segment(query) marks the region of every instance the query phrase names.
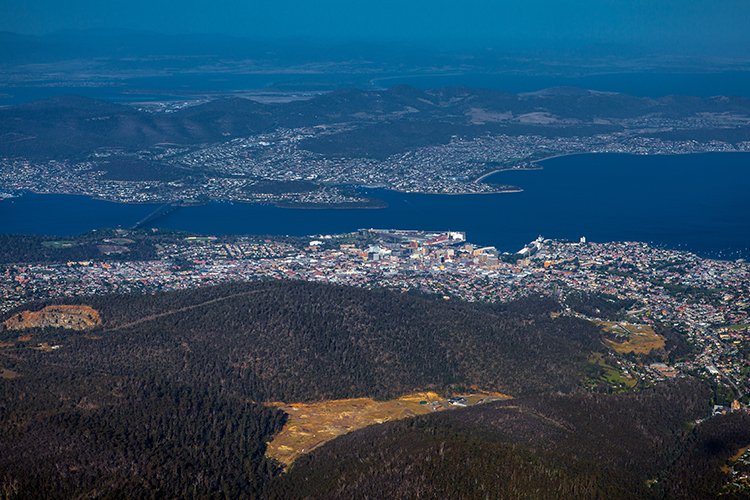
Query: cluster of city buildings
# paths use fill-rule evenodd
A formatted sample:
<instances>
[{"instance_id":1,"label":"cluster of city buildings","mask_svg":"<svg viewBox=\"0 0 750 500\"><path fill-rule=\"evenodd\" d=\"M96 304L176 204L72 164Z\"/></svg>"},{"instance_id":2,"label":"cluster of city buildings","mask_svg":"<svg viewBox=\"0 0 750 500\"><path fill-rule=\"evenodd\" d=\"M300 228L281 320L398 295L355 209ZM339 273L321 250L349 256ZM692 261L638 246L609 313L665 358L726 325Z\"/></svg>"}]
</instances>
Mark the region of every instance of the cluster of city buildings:
<instances>
[{"instance_id":1,"label":"cluster of city buildings","mask_svg":"<svg viewBox=\"0 0 750 500\"><path fill-rule=\"evenodd\" d=\"M39 264L17 263L0 266L0 314L4 314L32 300L114 293L148 293L224 283L238 280L285 279L314 281L371 288L387 288L436 294L446 300L505 302L531 295L553 295L565 305L567 296L576 293L594 294L631 304L624 313L628 322L653 326L657 332L667 329L689 341L694 354L674 363L663 357L644 364L624 355L616 363L628 376L636 375L649 381L691 372L732 387L740 399L750 392L750 265L741 261L722 261L701 258L693 254L629 242L597 243L548 240L540 237L512 255L469 243L462 232L431 232L370 229L348 234L315 236L308 239L237 237L160 236L157 260L131 261L102 257L95 260ZM596 313L588 312L586 316L570 307L562 313L598 320Z\"/></svg>"}]
</instances>

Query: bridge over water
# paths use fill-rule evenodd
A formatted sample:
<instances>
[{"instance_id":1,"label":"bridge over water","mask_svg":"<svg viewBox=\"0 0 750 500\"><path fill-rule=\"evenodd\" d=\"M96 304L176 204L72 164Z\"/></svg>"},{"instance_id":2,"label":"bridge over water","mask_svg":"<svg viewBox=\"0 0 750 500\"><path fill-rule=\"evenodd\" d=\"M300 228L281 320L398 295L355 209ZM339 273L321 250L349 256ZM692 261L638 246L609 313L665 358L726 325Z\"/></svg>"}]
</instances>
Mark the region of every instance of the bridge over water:
<instances>
[{"instance_id":1,"label":"bridge over water","mask_svg":"<svg viewBox=\"0 0 750 500\"><path fill-rule=\"evenodd\" d=\"M134 230L140 229L146 226L152 222L173 212L180 206L181 202L170 202L159 206L153 211L137 222L130 228Z\"/></svg>"}]
</instances>

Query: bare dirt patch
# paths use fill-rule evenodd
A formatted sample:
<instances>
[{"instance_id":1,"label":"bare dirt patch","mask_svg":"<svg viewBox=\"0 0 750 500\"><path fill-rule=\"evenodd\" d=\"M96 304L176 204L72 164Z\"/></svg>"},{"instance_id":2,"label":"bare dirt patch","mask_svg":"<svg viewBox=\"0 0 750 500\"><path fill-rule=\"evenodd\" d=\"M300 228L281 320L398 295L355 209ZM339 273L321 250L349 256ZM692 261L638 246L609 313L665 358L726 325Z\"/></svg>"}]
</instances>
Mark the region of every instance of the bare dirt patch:
<instances>
[{"instance_id":1,"label":"bare dirt patch","mask_svg":"<svg viewBox=\"0 0 750 500\"><path fill-rule=\"evenodd\" d=\"M22 330L34 328L52 327L76 330L85 330L94 328L102 323L99 312L87 305L51 305L37 311L25 311L15 314L3 323L4 329L9 330Z\"/></svg>"},{"instance_id":2,"label":"bare dirt patch","mask_svg":"<svg viewBox=\"0 0 750 500\"><path fill-rule=\"evenodd\" d=\"M12 370L0 367L0 379L8 380L12 380L18 378L20 375L16 372Z\"/></svg>"},{"instance_id":3,"label":"bare dirt patch","mask_svg":"<svg viewBox=\"0 0 750 500\"><path fill-rule=\"evenodd\" d=\"M269 404L285 411L288 415L288 419L283 429L268 444L266 455L287 466L291 465L298 457L339 436L372 425L429 413L500 400L511 399L507 395L491 392L480 392L462 395L447 399L434 392L419 392L405 395L393 400L377 401L370 398L359 398L332 400L310 403L286 403L278 402Z\"/></svg>"}]
</instances>

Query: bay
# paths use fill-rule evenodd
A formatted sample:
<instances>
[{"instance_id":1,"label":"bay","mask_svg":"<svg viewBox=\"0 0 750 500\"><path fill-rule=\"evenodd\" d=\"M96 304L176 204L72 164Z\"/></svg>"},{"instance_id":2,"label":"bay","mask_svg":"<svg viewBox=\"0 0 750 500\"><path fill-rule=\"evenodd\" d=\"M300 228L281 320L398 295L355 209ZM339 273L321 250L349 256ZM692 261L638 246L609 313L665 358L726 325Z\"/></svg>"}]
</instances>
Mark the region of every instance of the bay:
<instances>
[{"instance_id":1,"label":"bay","mask_svg":"<svg viewBox=\"0 0 750 500\"><path fill-rule=\"evenodd\" d=\"M470 241L485 245L493 245L503 251L514 251L538 236L573 240L585 235L590 241L643 241L670 248L690 250L705 256L730 259L750 257L750 153L711 153L711 154L643 156L612 154L592 154L558 157L541 162L542 170L498 172L484 181L519 186L524 192L489 195L432 195L405 193L374 189L365 192L388 202L386 209L288 209L271 206L216 202L198 206L181 207L151 222L154 227L181 230L203 234L241 234L296 235L341 233L362 228L446 229L466 231ZM25 194L17 198L0 202L0 233L65 235L76 234L102 227L129 227L156 209L158 205L134 205L114 203L77 196Z\"/></svg>"}]
</instances>

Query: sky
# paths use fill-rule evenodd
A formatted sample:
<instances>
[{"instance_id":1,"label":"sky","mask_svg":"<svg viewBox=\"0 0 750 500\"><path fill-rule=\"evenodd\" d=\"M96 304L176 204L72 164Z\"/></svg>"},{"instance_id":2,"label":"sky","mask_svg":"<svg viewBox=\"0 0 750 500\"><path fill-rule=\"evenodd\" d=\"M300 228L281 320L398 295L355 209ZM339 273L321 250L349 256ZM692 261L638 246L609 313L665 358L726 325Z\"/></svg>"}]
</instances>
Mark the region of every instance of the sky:
<instances>
[{"instance_id":1,"label":"sky","mask_svg":"<svg viewBox=\"0 0 750 500\"><path fill-rule=\"evenodd\" d=\"M671 49L705 49L740 53L750 51L750 0L454 0L372 0L248 0L243 2L224 0L183 0L179 2L150 0L0 0L0 31L33 34L43 34L66 30L103 30L116 29L139 30L170 34L202 33L267 38L305 38L326 40L411 41L449 45L497 45L514 44L599 43L636 44Z\"/></svg>"}]
</instances>

